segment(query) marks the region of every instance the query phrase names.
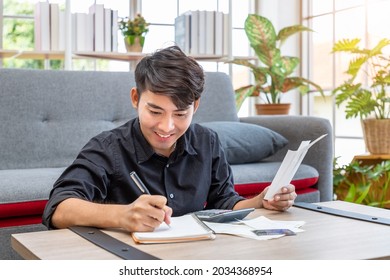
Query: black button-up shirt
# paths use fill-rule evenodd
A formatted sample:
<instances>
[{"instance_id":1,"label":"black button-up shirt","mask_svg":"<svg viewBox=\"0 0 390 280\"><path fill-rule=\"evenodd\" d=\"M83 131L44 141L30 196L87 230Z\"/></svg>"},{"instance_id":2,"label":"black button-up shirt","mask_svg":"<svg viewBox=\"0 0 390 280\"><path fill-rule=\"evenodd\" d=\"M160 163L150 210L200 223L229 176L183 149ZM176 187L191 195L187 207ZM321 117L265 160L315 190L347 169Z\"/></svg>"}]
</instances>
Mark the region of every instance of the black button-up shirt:
<instances>
[{"instance_id":1,"label":"black button-up shirt","mask_svg":"<svg viewBox=\"0 0 390 280\"><path fill-rule=\"evenodd\" d=\"M50 220L56 206L63 200L73 197L103 203L129 204L138 198L142 193L130 179L129 172L135 171L151 193L165 196L168 200L167 204L173 209L173 215L178 216L205 208L232 209L237 202L244 199L235 192L231 170L219 141L216 133L198 124L191 124L188 130L178 141L175 149L169 158L157 155L141 133L138 117L127 123L110 131L103 132L90 140L81 151L73 163L67 168L54 185L43 215L43 222L46 226L51 227Z\"/></svg>"}]
</instances>

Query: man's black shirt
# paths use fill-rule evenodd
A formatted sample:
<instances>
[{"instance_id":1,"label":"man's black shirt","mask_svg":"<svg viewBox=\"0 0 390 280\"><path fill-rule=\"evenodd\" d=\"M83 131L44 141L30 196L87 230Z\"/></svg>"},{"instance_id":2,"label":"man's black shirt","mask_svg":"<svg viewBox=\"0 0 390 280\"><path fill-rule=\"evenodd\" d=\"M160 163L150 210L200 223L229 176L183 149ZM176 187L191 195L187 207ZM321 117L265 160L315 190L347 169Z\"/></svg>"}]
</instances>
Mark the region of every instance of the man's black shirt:
<instances>
[{"instance_id":1,"label":"man's black shirt","mask_svg":"<svg viewBox=\"0 0 390 280\"><path fill-rule=\"evenodd\" d=\"M51 227L51 218L56 206L63 200L73 197L100 203L129 204L138 198L142 193L134 184L130 178L129 173L135 171L148 188L151 194L164 195L168 200L167 205L173 209L173 216L178 216L207 208L232 209L237 202L244 199L234 191L232 173L216 133L198 124L192 124L186 132L178 141L175 149L169 158L156 154L142 134L137 117L123 125L110 131L103 132L90 140L81 151L73 163L69 166L55 183L43 215L43 222L46 226Z\"/></svg>"}]
</instances>

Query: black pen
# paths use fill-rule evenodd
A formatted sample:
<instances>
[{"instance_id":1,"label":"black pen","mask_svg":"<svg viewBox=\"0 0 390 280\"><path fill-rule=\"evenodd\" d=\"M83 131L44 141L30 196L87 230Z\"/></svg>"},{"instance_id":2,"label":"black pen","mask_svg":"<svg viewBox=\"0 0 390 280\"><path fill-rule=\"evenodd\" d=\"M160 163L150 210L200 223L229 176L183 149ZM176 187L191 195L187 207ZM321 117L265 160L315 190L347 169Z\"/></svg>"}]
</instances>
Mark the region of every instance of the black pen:
<instances>
[{"instance_id":1,"label":"black pen","mask_svg":"<svg viewBox=\"0 0 390 280\"><path fill-rule=\"evenodd\" d=\"M151 195L150 191L147 188L140 178L138 176L135 171L131 171L133 172L130 172L130 177L143 194L146 194ZM171 226L167 224L168 228L169 227Z\"/></svg>"},{"instance_id":2,"label":"black pen","mask_svg":"<svg viewBox=\"0 0 390 280\"><path fill-rule=\"evenodd\" d=\"M130 172L130 176L133 181L143 194L149 194L150 196L150 193L146 186L145 185L138 176L135 171L131 171L133 172Z\"/></svg>"}]
</instances>

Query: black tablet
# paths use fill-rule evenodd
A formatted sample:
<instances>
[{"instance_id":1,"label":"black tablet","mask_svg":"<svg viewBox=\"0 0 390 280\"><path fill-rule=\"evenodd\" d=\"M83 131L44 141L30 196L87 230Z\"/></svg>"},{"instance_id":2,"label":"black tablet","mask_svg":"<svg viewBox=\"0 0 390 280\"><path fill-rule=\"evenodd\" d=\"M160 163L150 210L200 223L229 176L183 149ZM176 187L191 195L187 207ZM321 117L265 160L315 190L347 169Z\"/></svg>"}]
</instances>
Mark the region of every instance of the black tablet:
<instances>
[{"instance_id":1,"label":"black tablet","mask_svg":"<svg viewBox=\"0 0 390 280\"><path fill-rule=\"evenodd\" d=\"M254 211L254 208L246 208L244 209L237 210L215 209L203 210L195 212L195 213L200 220L210 222L215 222L220 223L238 221L244 219L250 212Z\"/></svg>"}]
</instances>

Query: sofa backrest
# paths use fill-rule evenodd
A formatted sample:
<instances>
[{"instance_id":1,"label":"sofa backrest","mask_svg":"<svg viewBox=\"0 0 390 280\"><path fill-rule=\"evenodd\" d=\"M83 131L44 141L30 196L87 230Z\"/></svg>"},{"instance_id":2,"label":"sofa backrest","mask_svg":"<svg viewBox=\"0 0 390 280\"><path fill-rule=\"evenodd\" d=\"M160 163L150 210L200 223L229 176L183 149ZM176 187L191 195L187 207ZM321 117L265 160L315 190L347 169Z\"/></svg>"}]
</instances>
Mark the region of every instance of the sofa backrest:
<instances>
[{"instance_id":1,"label":"sofa backrest","mask_svg":"<svg viewBox=\"0 0 390 280\"><path fill-rule=\"evenodd\" d=\"M135 85L133 73L124 72L74 71L0 69L0 169L9 169L51 167L64 167L71 163L79 151L90 138L102 131L111 129L136 116L136 111L132 108L129 97L130 89ZM194 122L203 122L219 120L238 121L234 103L233 89L229 77L223 73L214 73L208 72L206 76L205 92L201 100L201 105L194 118Z\"/></svg>"}]
</instances>

